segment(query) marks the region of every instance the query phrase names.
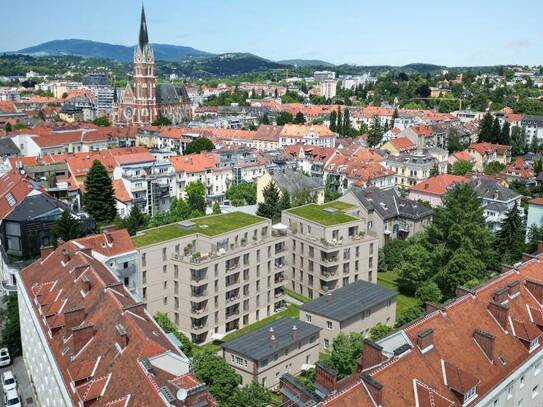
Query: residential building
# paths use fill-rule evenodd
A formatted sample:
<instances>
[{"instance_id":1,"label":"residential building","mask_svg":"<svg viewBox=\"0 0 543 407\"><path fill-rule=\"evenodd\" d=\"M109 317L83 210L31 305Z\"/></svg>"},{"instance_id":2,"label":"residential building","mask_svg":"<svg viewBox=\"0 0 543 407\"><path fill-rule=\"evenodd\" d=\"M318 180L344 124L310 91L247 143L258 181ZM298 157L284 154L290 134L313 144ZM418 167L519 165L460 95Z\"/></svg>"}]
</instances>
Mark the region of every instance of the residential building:
<instances>
[{"instance_id":1,"label":"residential building","mask_svg":"<svg viewBox=\"0 0 543 407\"><path fill-rule=\"evenodd\" d=\"M10 101L14 102L20 100L20 96L17 90L17 88L0 87L0 101Z\"/></svg>"},{"instance_id":2,"label":"residential building","mask_svg":"<svg viewBox=\"0 0 543 407\"><path fill-rule=\"evenodd\" d=\"M281 375L287 372L296 375L319 360L319 327L293 318L285 317L265 325L227 342L222 345L222 351L225 361L234 368L241 378L241 385L247 385L257 383L269 388L277 387Z\"/></svg>"},{"instance_id":3,"label":"residential building","mask_svg":"<svg viewBox=\"0 0 543 407\"><path fill-rule=\"evenodd\" d=\"M313 324L321 329L320 335L321 351L331 350L334 339L340 332L346 334L353 332L360 333L367 337L371 328L379 323L390 326L394 326L396 311L396 299L397 293L373 283L359 280L324 295L300 306L300 320Z\"/></svg>"},{"instance_id":4,"label":"residential building","mask_svg":"<svg viewBox=\"0 0 543 407\"><path fill-rule=\"evenodd\" d=\"M362 214L362 210L358 204L340 201L335 201L322 205L310 204L283 211L281 223L288 228L288 251L285 256L290 270L287 276L289 288L312 299L357 280L376 281L376 277L379 240L373 233L367 233L367 219Z\"/></svg>"},{"instance_id":5,"label":"residential building","mask_svg":"<svg viewBox=\"0 0 543 407\"><path fill-rule=\"evenodd\" d=\"M539 142L543 139L543 115L524 115L521 121L521 125L526 135L526 139L527 143L531 143L534 138Z\"/></svg>"},{"instance_id":6,"label":"residential building","mask_svg":"<svg viewBox=\"0 0 543 407\"><path fill-rule=\"evenodd\" d=\"M460 176L448 174L439 174L422 181L410 188L408 197L410 200L417 201L419 200L427 202L433 207L437 207L442 206L444 196L445 196L451 186L458 183L464 183L470 179L466 176Z\"/></svg>"},{"instance_id":7,"label":"residential building","mask_svg":"<svg viewBox=\"0 0 543 407\"><path fill-rule=\"evenodd\" d=\"M398 134L398 137L407 137L420 149L432 147L447 148L447 131L443 128L437 126L423 125L415 125L407 128Z\"/></svg>"},{"instance_id":8,"label":"residential building","mask_svg":"<svg viewBox=\"0 0 543 407\"><path fill-rule=\"evenodd\" d=\"M279 149L280 134L282 130L282 126L264 125L260 124L253 138L253 145L255 149L262 151L273 151Z\"/></svg>"},{"instance_id":9,"label":"residential building","mask_svg":"<svg viewBox=\"0 0 543 407\"><path fill-rule=\"evenodd\" d=\"M263 190L273 181L281 192L287 191L291 199L295 199L298 195L306 195L311 198L316 204L324 204L324 185L321 178L311 177L300 173L299 171L290 169L273 171L267 171L256 181L257 193L257 204L264 202Z\"/></svg>"},{"instance_id":10,"label":"residential building","mask_svg":"<svg viewBox=\"0 0 543 407\"><path fill-rule=\"evenodd\" d=\"M326 99L331 99L335 97L336 95L337 81L334 79L326 79L320 83L320 95L324 97Z\"/></svg>"},{"instance_id":11,"label":"residential building","mask_svg":"<svg viewBox=\"0 0 543 407\"><path fill-rule=\"evenodd\" d=\"M373 187L365 189L357 188L353 188L340 198L339 201L346 202L357 205L361 208L360 215L367 219L366 226L366 231L378 237L380 247L389 239L405 239L422 230L432 222L433 213L432 209L413 201L400 197L394 188L385 190Z\"/></svg>"},{"instance_id":12,"label":"residential building","mask_svg":"<svg viewBox=\"0 0 543 407\"><path fill-rule=\"evenodd\" d=\"M402 153L407 153L414 152L417 148L415 144L407 137L397 137L399 138L394 138L388 141L383 144L382 149L388 151L390 155L397 156Z\"/></svg>"},{"instance_id":13,"label":"residential building","mask_svg":"<svg viewBox=\"0 0 543 407\"><path fill-rule=\"evenodd\" d=\"M140 294L151 313L166 312L179 329L196 343L203 343L222 338L226 334L273 314L285 307L282 289L287 261L287 237L285 232L271 225L271 220L239 212L234 212L193 219L139 232L133 239L138 252L138 270L142 286Z\"/></svg>"},{"instance_id":14,"label":"residential building","mask_svg":"<svg viewBox=\"0 0 543 407\"><path fill-rule=\"evenodd\" d=\"M421 151L418 151L414 153L402 153L396 156L389 155L386 162L387 167L394 172L395 185L400 188L409 188L430 177L432 170L437 167L439 172L439 163L437 159Z\"/></svg>"},{"instance_id":15,"label":"residential building","mask_svg":"<svg viewBox=\"0 0 543 407\"><path fill-rule=\"evenodd\" d=\"M191 362L157 324L146 310L144 304L136 302L118 278L94 255L95 247L82 247L71 241L54 248L43 249L41 258L23 270L18 276L18 302L23 360L36 397L35 404L46 407L83 406L95 405L108 406L149 406L168 405L180 407L215 406L215 402L205 386L194 377L190 369Z\"/></svg>"},{"instance_id":16,"label":"residential building","mask_svg":"<svg viewBox=\"0 0 543 407\"><path fill-rule=\"evenodd\" d=\"M536 175L531 164L525 161L523 157L519 155L512 164L508 164L502 172L502 173L506 178L509 182L518 181L525 184L528 183L535 183L535 179Z\"/></svg>"},{"instance_id":17,"label":"residential building","mask_svg":"<svg viewBox=\"0 0 543 407\"><path fill-rule=\"evenodd\" d=\"M306 144L324 147L335 147L336 134L324 125L311 125L285 124L280 133L280 147L282 147L294 144Z\"/></svg>"},{"instance_id":18,"label":"residential building","mask_svg":"<svg viewBox=\"0 0 543 407\"><path fill-rule=\"evenodd\" d=\"M474 161L474 169L480 172L484 172L484 166L491 162L496 161L504 165L509 164L511 160L511 146L487 143L473 143L475 144L470 144L467 150Z\"/></svg>"},{"instance_id":19,"label":"residential building","mask_svg":"<svg viewBox=\"0 0 543 407\"><path fill-rule=\"evenodd\" d=\"M457 161L467 161L473 163L475 161L472 157L467 150L462 150L451 154L448 159L448 164L452 165Z\"/></svg>"},{"instance_id":20,"label":"residential building","mask_svg":"<svg viewBox=\"0 0 543 407\"><path fill-rule=\"evenodd\" d=\"M83 74L82 81L83 86L89 87L94 87L107 86L108 84L108 74L105 72L91 72L93 73L88 73L84 75Z\"/></svg>"},{"instance_id":21,"label":"residential building","mask_svg":"<svg viewBox=\"0 0 543 407\"><path fill-rule=\"evenodd\" d=\"M526 240L528 240L530 229L533 226L540 228L543 226L543 198L535 198L528 201L528 210L526 224Z\"/></svg>"},{"instance_id":22,"label":"residential building","mask_svg":"<svg viewBox=\"0 0 543 407\"><path fill-rule=\"evenodd\" d=\"M326 80L332 80L336 78L336 73L332 71L315 71L313 75L314 80L318 82L322 82Z\"/></svg>"},{"instance_id":23,"label":"residential building","mask_svg":"<svg viewBox=\"0 0 543 407\"><path fill-rule=\"evenodd\" d=\"M294 144L295 145L284 146L283 152L295 158L299 169L304 173L316 177L322 178L324 174L324 168L326 164L335 154L335 149L330 147L319 147L310 145Z\"/></svg>"},{"instance_id":24,"label":"residential building","mask_svg":"<svg viewBox=\"0 0 543 407\"><path fill-rule=\"evenodd\" d=\"M324 374L317 364L315 392L300 386L288 376L281 378L281 383L284 405L308 405L334 407L347 406L472 406L481 407L538 406L542 404L541 379L543 358L542 333L542 285L540 280L543 269L540 253L534 256L524 256L521 263L514 268L506 267L499 276L473 289L458 288L456 297L441 307L428 306L426 315L406 325L375 343L365 339L363 356L358 360L356 372L340 381L330 368Z\"/></svg>"}]
</instances>

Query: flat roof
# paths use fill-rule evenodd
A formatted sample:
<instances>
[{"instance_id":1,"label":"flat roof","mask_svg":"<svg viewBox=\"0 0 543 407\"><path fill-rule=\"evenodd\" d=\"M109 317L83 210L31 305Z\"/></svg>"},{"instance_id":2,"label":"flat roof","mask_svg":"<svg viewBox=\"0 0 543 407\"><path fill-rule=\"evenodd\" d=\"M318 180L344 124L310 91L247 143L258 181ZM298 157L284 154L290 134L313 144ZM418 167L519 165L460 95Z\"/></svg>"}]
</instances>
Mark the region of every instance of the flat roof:
<instances>
[{"instance_id":1,"label":"flat roof","mask_svg":"<svg viewBox=\"0 0 543 407\"><path fill-rule=\"evenodd\" d=\"M139 248L165 241L190 235L198 233L211 237L266 221L265 218L247 214L242 212L233 212L223 214L207 216L198 218L190 219L194 226L190 228L184 228L178 222L142 231L132 238L135 247Z\"/></svg>"},{"instance_id":2,"label":"flat roof","mask_svg":"<svg viewBox=\"0 0 543 407\"><path fill-rule=\"evenodd\" d=\"M285 317L272 322L225 343L222 345L222 349L244 356L249 359L260 361L281 352L299 341L318 334L321 328L292 317ZM296 335L293 335L293 327L296 326ZM274 342L270 339L272 334L275 338ZM273 332L270 332L270 328L273 328Z\"/></svg>"},{"instance_id":3,"label":"flat roof","mask_svg":"<svg viewBox=\"0 0 543 407\"><path fill-rule=\"evenodd\" d=\"M300 306L300 311L304 311L320 315L341 322L349 319L371 308L388 300L396 298L397 294L396 292L366 281L358 280L344 287L335 290Z\"/></svg>"},{"instance_id":4,"label":"flat roof","mask_svg":"<svg viewBox=\"0 0 543 407\"><path fill-rule=\"evenodd\" d=\"M340 201L333 201L323 205L311 204L298 207L287 210L287 212L313 222L318 223L324 226L331 226L339 224L346 223L358 220L357 218L343 212L346 210L355 207L355 205ZM334 209L337 211L330 211L330 209Z\"/></svg>"}]
</instances>

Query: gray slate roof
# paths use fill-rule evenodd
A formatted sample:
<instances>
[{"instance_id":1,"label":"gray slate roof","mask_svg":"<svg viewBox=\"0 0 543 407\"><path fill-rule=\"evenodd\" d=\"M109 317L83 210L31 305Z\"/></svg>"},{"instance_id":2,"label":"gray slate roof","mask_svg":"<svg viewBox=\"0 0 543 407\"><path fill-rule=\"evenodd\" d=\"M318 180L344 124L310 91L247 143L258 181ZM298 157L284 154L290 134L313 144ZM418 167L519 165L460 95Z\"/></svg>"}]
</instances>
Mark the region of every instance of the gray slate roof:
<instances>
[{"instance_id":1,"label":"gray slate roof","mask_svg":"<svg viewBox=\"0 0 543 407\"><path fill-rule=\"evenodd\" d=\"M311 191L322 189L324 188L322 178L306 176L299 171L290 169L286 169L283 171L276 171L272 174L272 178L280 190L286 190L291 195L305 189Z\"/></svg>"},{"instance_id":2,"label":"gray slate roof","mask_svg":"<svg viewBox=\"0 0 543 407\"><path fill-rule=\"evenodd\" d=\"M384 190L376 187L372 187L363 189L354 187L351 190L364 207L369 211L375 210L380 216L384 220L400 216L415 220L425 218L433 214L433 210L419 203L400 197L395 189L390 189Z\"/></svg>"},{"instance_id":3,"label":"gray slate roof","mask_svg":"<svg viewBox=\"0 0 543 407\"><path fill-rule=\"evenodd\" d=\"M59 212L57 210L68 210L67 205L56 199L48 195L42 193L40 194L27 196L16 208L5 217L6 220L22 222L20 221L35 220L51 213Z\"/></svg>"},{"instance_id":4,"label":"gray slate roof","mask_svg":"<svg viewBox=\"0 0 543 407\"><path fill-rule=\"evenodd\" d=\"M302 340L310 337L314 335L318 335L320 328L315 326L291 317L285 317L272 322L232 340L224 343L222 346L224 350L230 351L252 360L263 360L292 346ZM273 328L273 334L276 338L272 347L270 328ZM293 325L297 328L297 333L296 337L293 336Z\"/></svg>"},{"instance_id":5,"label":"gray slate roof","mask_svg":"<svg viewBox=\"0 0 543 407\"><path fill-rule=\"evenodd\" d=\"M9 156L19 155L20 154L20 150L19 149L16 145L11 138L3 137L5 138L0 138L0 156L4 157Z\"/></svg>"},{"instance_id":6,"label":"gray slate roof","mask_svg":"<svg viewBox=\"0 0 543 407\"><path fill-rule=\"evenodd\" d=\"M518 199L521 195L515 191L503 186L496 181L491 179L480 177L473 177L469 182L478 196L483 199L499 201L504 202L508 202L512 200Z\"/></svg>"},{"instance_id":7,"label":"gray slate roof","mask_svg":"<svg viewBox=\"0 0 543 407\"><path fill-rule=\"evenodd\" d=\"M358 280L344 287L335 290L330 293L313 300L300 306L300 311L305 311L338 321L345 321L375 306L396 298L397 294L396 292L366 281Z\"/></svg>"},{"instance_id":8,"label":"gray slate roof","mask_svg":"<svg viewBox=\"0 0 543 407\"><path fill-rule=\"evenodd\" d=\"M156 100L158 104L172 104L180 102L180 98L174 85L167 83L157 84L157 89Z\"/></svg>"}]
</instances>

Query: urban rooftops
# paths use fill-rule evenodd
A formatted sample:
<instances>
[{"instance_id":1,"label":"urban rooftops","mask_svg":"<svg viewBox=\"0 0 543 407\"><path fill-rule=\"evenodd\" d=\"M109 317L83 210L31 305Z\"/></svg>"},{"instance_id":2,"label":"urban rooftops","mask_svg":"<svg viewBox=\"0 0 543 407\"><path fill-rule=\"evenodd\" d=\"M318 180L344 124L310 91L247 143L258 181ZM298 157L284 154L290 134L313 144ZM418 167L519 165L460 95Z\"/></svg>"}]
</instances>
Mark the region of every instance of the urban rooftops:
<instances>
[{"instance_id":1,"label":"urban rooftops","mask_svg":"<svg viewBox=\"0 0 543 407\"><path fill-rule=\"evenodd\" d=\"M266 219L240 212L233 212L224 214L208 216L192 219L189 221L178 222L142 231L132 238L135 246L138 248L169 240L186 236L198 233L211 237L226 233L258 223L266 221ZM194 225L188 226L189 222Z\"/></svg>"},{"instance_id":2,"label":"urban rooftops","mask_svg":"<svg viewBox=\"0 0 543 407\"><path fill-rule=\"evenodd\" d=\"M390 300L394 300L397 294L395 292L369 282L358 280L344 287L340 288L300 306L300 311L305 311L312 313L338 321L345 321L377 305Z\"/></svg>"},{"instance_id":3,"label":"urban rooftops","mask_svg":"<svg viewBox=\"0 0 543 407\"><path fill-rule=\"evenodd\" d=\"M287 212L293 215L306 219L306 220L318 223L324 226L331 226L339 224L346 223L358 220L357 218L344 212L347 210L355 207L355 205L339 201L334 201L323 205L310 204L290 209Z\"/></svg>"}]
</instances>

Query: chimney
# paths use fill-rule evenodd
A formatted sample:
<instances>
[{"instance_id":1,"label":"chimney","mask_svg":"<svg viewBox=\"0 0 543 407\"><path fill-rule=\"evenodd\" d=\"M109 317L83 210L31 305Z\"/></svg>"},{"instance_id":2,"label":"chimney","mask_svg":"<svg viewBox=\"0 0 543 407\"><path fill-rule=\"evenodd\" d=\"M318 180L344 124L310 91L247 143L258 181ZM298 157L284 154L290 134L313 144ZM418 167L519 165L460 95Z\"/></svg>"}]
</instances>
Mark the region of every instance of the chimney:
<instances>
[{"instance_id":1,"label":"chimney","mask_svg":"<svg viewBox=\"0 0 543 407\"><path fill-rule=\"evenodd\" d=\"M75 279L78 279L89 266L85 264L83 265L79 265L75 267L74 268L73 270Z\"/></svg>"},{"instance_id":2,"label":"chimney","mask_svg":"<svg viewBox=\"0 0 543 407\"><path fill-rule=\"evenodd\" d=\"M104 235L106 242L108 245L112 245L113 241L112 235L109 229L105 229L107 230L104 230Z\"/></svg>"},{"instance_id":3,"label":"chimney","mask_svg":"<svg viewBox=\"0 0 543 407\"><path fill-rule=\"evenodd\" d=\"M64 311L64 324L68 332L72 328L79 325L85 320L86 314L84 307L80 306L81 307L75 307L68 309Z\"/></svg>"},{"instance_id":4,"label":"chimney","mask_svg":"<svg viewBox=\"0 0 543 407\"><path fill-rule=\"evenodd\" d=\"M270 337L270 345L272 349L275 349L276 345L276 339L275 335L272 334Z\"/></svg>"},{"instance_id":5,"label":"chimney","mask_svg":"<svg viewBox=\"0 0 543 407\"><path fill-rule=\"evenodd\" d=\"M69 251L65 248L61 251L63 258L62 260L65 264L69 262L70 260L70 255Z\"/></svg>"},{"instance_id":6,"label":"chimney","mask_svg":"<svg viewBox=\"0 0 543 407\"><path fill-rule=\"evenodd\" d=\"M330 393L337 390L337 374L335 370L325 365L320 362L316 362L315 367L315 384L316 384L325 389Z\"/></svg>"},{"instance_id":7,"label":"chimney","mask_svg":"<svg viewBox=\"0 0 543 407\"><path fill-rule=\"evenodd\" d=\"M296 325L293 325L292 330L292 336L295 341L298 337L298 329Z\"/></svg>"},{"instance_id":8,"label":"chimney","mask_svg":"<svg viewBox=\"0 0 543 407\"><path fill-rule=\"evenodd\" d=\"M527 253L523 253L522 255L521 262L523 263L533 259L537 259L537 256L532 255Z\"/></svg>"},{"instance_id":9,"label":"chimney","mask_svg":"<svg viewBox=\"0 0 543 407\"><path fill-rule=\"evenodd\" d=\"M505 304L502 304L491 300L489 304L488 309L493 316L502 327L505 330L507 326L508 310L509 307Z\"/></svg>"},{"instance_id":10,"label":"chimney","mask_svg":"<svg viewBox=\"0 0 543 407\"><path fill-rule=\"evenodd\" d=\"M366 384L366 387L371 397L377 406L381 406L382 400L382 393L383 385L375 380L370 375L366 374L362 374L360 377L362 381Z\"/></svg>"},{"instance_id":11,"label":"chimney","mask_svg":"<svg viewBox=\"0 0 543 407\"><path fill-rule=\"evenodd\" d=\"M543 303L543 282L542 282L535 280L530 279L526 279L525 282L525 286L536 299L539 303Z\"/></svg>"},{"instance_id":12,"label":"chimney","mask_svg":"<svg viewBox=\"0 0 543 407\"><path fill-rule=\"evenodd\" d=\"M145 303L141 302L130 305L124 306L123 308L123 312L128 311L129 311L142 317L142 318L146 318L145 309Z\"/></svg>"},{"instance_id":13,"label":"chimney","mask_svg":"<svg viewBox=\"0 0 543 407\"><path fill-rule=\"evenodd\" d=\"M85 255L90 256L88 257L92 257L92 250L91 248L83 247L85 248L81 248L79 251Z\"/></svg>"},{"instance_id":14,"label":"chimney","mask_svg":"<svg viewBox=\"0 0 543 407\"><path fill-rule=\"evenodd\" d=\"M41 260L44 260L50 254L54 251L54 247L52 246L46 246L40 248L40 256Z\"/></svg>"},{"instance_id":15,"label":"chimney","mask_svg":"<svg viewBox=\"0 0 543 407\"><path fill-rule=\"evenodd\" d=\"M510 298L514 298L519 295L520 295L520 281L518 280L516 280L508 284L508 294Z\"/></svg>"},{"instance_id":16,"label":"chimney","mask_svg":"<svg viewBox=\"0 0 543 407\"><path fill-rule=\"evenodd\" d=\"M82 325L72 328L72 348L73 354L77 354L88 342L95 334L95 328L93 324L82 324Z\"/></svg>"},{"instance_id":17,"label":"chimney","mask_svg":"<svg viewBox=\"0 0 543 407\"><path fill-rule=\"evenodd\" d=\"M124 349L128 344L129 339L127 333L126 328L120 323L116 325L116 330L117 334L116 335L117 339L117 343L118 343L121 349Z\"/></svg>"},{"instance_id":18,"label":"chimney","mask_svg":"<svg viewBox=\"0 0 543 407\"><path fill-rule=\"evenodd\" d=\"M467 288L466 287L458 286L456 290L456 296L457 298L466 295L470 294L471 295L475 295L475 291Z\"/></svg>"},{"instance_id":19,"label":"chimney","mask_svg":"<svg viewBox=\"0 0 543 407\"><path fill-rule=\"evenodd\" d=\"M481 330L475 329L473 333L473 336L478 345L479 345L489 360L493 361L493 356L495 340L495 336Z\"/></svg>"},{"instance_id":20,"label":"chimney","mask_svg":"<svg viewBox=\"0 0 543 407\"><path fill-rule=\"evenodd\" d=\"M498 303L502 304L507 302L509 298L509 289L507 286L499 289L495 292L493 296L493 300Z\"/></svg>"},{"instance_id":21,"label":"chimney","mask_svg":"<svg viewBox=\"0 0 543 407\"><path fill-rule=\"evenodd\" d=\"M364 343L364 350L361 357L357 362L358 366L358 371L360 372L371 367L375 366L379 364L383 361L385 357L382 353L383 348L379 345L365 338Z\"/></svg>"},{"instance_id":22,"label":"chimney","mask_svg":"<svg viewBox=\"0 0 543 407\"><path fill-rule=\"evenodd\" d=\"M433 330L432 328L428 328L418 332L416 342L417 340L417 345L423 354L434 348L433 339Z\"/></svg>"},{"instance_id":23,"label":"chimney","mask_svg":"<svg viewBox=\"0 0 543 407\"><path fill-rule=\"evenodd\" d=\"M326 295L326 299L327 303L330 303L328 304L332 303L332 293L330 292L329 291Z\"/></svg>"},{"instance_id":24,"label":"chimney","mask_svg":"<svg viewBox=\"0 0 543 407\"><path fill-rule=\"evenodd\" d=\"M86 275L81 278L82 288L83 292L85 293L89 293L91 289L92 285L90 279Z\"/></svg>"}]
</instances>

